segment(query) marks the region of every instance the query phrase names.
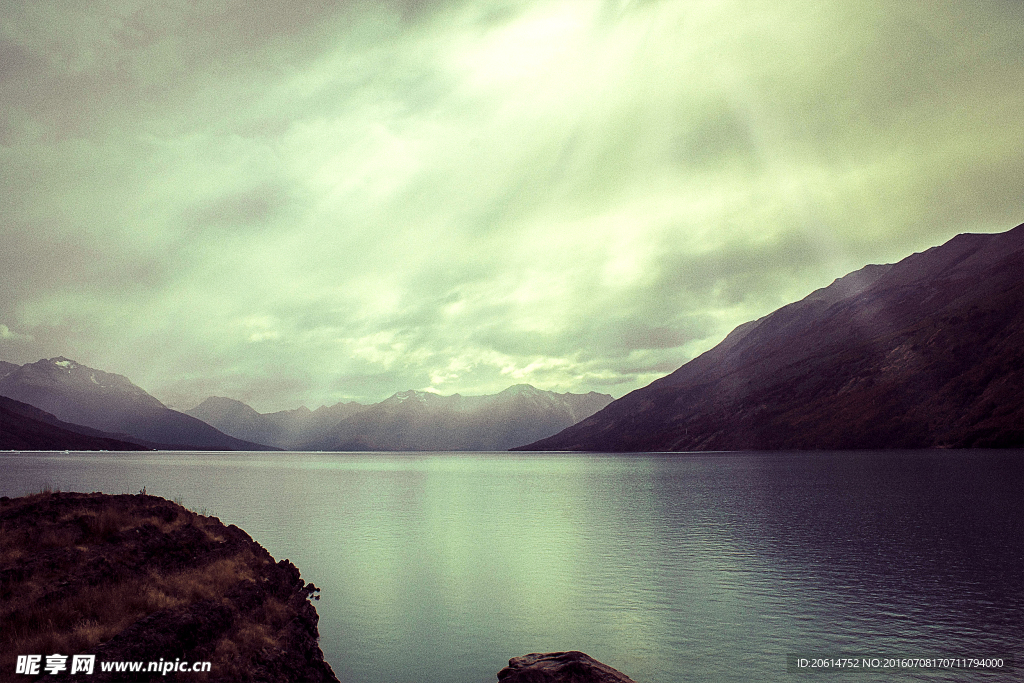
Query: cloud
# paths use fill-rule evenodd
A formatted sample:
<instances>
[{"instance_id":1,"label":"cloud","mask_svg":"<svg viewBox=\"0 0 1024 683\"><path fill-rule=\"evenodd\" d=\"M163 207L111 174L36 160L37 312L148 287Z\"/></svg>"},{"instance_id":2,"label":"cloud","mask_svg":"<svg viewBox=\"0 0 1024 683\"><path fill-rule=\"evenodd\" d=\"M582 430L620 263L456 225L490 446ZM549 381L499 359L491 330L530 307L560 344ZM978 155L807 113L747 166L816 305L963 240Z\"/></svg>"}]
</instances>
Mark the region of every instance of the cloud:
<instances>
[{"instance_id":1,"label":"cloud","mask_svg":"<svg viewBox=\"0 0 1024 683\"><path fill-rule=\"evenodd\" d=\"M0 319L29 336L12 361L62 354L128 376L159 396L183 405L215 393L243 398L266 410L353 399L376 400L408 387L484 394L523 380L561 391L603 388L619 395L677 367L731 330L870 262L890 262L966 231L1003 231L1019 222L1019 189L1024 183L1024 141L1018 133L1024 53L1018 38L1024 12L1017 4L786 2L397 2L295 3L29 3L10 8L0 35L0 285Z\"/></svg>"},{"instance_id":2,"label":"cloud","mask_svg":"<svg viewBox=\"0 0 1024 683\"><path fill-rule=\"evenodd\" d=\"M33 341L33 337L30 335L19 334L11 330L6 325L0 324L0 340L21 341Z\"/></svg>"}]
</instances>

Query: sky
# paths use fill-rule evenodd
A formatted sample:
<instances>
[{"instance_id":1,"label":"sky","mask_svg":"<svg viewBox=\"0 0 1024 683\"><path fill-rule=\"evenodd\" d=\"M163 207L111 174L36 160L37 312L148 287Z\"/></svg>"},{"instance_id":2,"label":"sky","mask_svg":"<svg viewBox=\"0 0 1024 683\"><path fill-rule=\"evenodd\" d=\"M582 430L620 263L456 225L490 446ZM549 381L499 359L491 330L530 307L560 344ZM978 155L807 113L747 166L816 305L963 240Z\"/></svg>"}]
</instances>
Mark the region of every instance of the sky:
<instances>
[{"instance_id":1,"label":"sky","mask_svg":"<svg viewBox=\"0 0 1024 683\"><path fill-rule=\"evenodd\" d=\"M1004 1L606 0L391 0L323 2L0 0L0 359L21 364L60 355L128 378L174 408L189 409L211 394L243 400L262 412L356 400L367 404L408 389L474 395L525 382L546 390L623 394L650 383L716 344L737 324L760 317L868 263L890 263L966 232L1003 232L1024 221L1024 2Z\"/></svg>"}]
</instances>

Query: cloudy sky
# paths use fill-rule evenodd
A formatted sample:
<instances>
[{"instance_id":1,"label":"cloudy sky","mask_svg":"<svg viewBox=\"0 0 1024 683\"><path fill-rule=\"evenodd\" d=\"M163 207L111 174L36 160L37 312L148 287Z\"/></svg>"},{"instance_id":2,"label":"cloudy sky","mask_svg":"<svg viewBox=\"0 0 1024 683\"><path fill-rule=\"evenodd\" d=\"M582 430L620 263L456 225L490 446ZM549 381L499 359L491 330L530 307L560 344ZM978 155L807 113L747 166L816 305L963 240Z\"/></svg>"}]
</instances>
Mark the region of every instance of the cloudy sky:
<instances>
[{"instance_id":1,"label":"cloudy sky","mask_svg":"<svg viewBox=\"0 0 1024 683\"><path fill-rule=\"evenodd\" d=\"M66 2L3 0L0 11L0 359L22 363L59 355L127 377L174 407L189 408L208 395L228 395L266 411L354 400L373 402L406 388L481 395L521 382L556 391L624 393L650 382L718 342L732 327L782 306L867 263L892 262L963 232L1003 232L1024 220L1024 2L1003 1L609 0L387 0L304 3L293 0Z\"/></svg>"}]
</instances>

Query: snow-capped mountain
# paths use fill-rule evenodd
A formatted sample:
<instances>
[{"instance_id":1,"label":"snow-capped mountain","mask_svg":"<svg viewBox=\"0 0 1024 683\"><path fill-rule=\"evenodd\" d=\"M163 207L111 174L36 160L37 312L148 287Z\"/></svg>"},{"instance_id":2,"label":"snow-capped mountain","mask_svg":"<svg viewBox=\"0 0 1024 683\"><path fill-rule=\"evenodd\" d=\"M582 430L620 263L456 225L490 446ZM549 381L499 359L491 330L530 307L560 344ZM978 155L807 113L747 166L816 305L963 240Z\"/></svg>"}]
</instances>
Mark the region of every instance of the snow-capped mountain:
<instances>
[{"instance_id":1,"label":"snow-capped mountain","mask_svg":"<svg viewBox=\"0 0 1024 683\"><path fill-rule=\"evenodd\" d=\"M0 378L0 395L35 406L62 421L93 428L158 447L190 449L256 450L266 448L258 444L245 442L226 435L200 420L171 409L123 376L94 369L61 356L21 366Z\"/></svg>"}]
</instances>

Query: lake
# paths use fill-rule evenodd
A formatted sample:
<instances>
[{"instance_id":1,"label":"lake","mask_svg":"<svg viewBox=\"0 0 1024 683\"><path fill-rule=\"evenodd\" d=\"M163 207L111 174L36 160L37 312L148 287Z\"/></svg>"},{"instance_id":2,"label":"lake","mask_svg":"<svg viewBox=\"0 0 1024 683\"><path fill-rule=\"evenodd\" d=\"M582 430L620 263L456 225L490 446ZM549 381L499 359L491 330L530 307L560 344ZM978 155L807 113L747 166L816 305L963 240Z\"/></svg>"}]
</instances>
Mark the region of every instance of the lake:
<instances>
[{"instance_id":1,"label":"lake","mask_svg":"<svg viewBox=\"0 0 1024 683\"><path fill-rule=\"evenodd\" d=\"M603 455L532 453L182 453L0 454L0 495L23 495L49 485L63 490L137 493L141 488L241 527L278 559L289 558L323 592L318 607L322 650L341 680L356 683L490 683L512 655L578 649L644 683L695 681L763 681L1022 680L1024 668L1024 451L821 452ZM892 658L949 656L1015 659L1015 671L896 671L844 675L832 670L789 670L793 654L809 659L853 654Z\"/></svg>"}]
</instances>

